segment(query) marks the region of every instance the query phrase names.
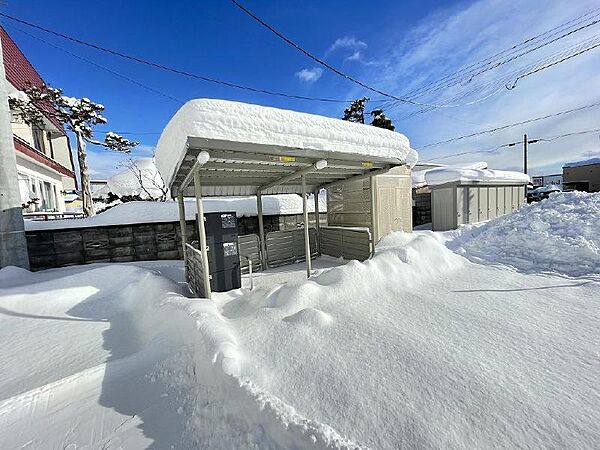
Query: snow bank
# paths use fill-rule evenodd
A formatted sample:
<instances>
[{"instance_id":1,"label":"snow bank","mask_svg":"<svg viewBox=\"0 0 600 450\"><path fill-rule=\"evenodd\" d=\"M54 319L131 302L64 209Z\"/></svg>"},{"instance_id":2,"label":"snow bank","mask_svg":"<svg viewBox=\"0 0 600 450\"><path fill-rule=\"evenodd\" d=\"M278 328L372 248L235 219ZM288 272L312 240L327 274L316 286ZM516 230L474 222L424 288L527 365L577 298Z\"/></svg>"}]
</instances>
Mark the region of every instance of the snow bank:
<instances>
[{"instance_id":1,"label":"snow bank","mask_svg":"<svg viewBox=\"0 0 600 450\"><path fill-rule=\"evenodd\" d=\"M347 153L375 157L393 158L412 166L417 163L418 154L410 148L408 139L402 134L379 128L316 115L250 104L214 99L198 99L187 102L168 123L160 137L156 149L156 164L167 185L170 185L176 169L183 157L188 136L248 143L274 145L294 148Z\"/></svg>"},{"instance_id":2,"label":"snow bank","mask_svg":"<svg viewBox=\"0 0 600 450\"><path fill-rule=\"evenodd\" d=\"M240 362L243 358L238 349L237 338L212 301L184 298L178 287L168 280L133 265L93 265L33 273L15 268L0 269L0 341L11 343L0 347L0 359L11 364L0 364L0 447L5 448L193 448L310 448L354 449L359 447L323 423L306 418L277 398L238 376Z\"/></svg>"},{"instance_id":3,"label":"snow bank","mask_svg":"<svg viewBox=\"0 0 600 450\"><path fill-rule=\"evenodd\" d=\"M449 183L467 183L472 182L496 184L528 184L531 178L526 174L519 172L485 169L465 168L449 166L442 168L435 169L428 171L425 175L425 180L427 184L431 186Z\"/></svg>"},{"instance_id":4,"label":"snow bank","mask_svg":"<svg viewBox=\"0 0 600 450\"><path fill-rule=\"evenodd\" d=\"M591 158L591 159L579 161L571 162L569 162L563 165L564 168L569 168L585 166L587 165L600 164L600 158Z\"/></svg>"},{"instance_id":5,"label":"snow bank","mask_svg":"<svg viewBox=\"0 0 600 450\"><path fill-rule=\"evenodd\" d=\"M439 233L426 232L409 234L395 233L382 241L373 260L333 268L300 284L279 286L240 294L218 294L215 299L224 321L219 325L235 338L235 374L260 388L268 398L276 397L300 414L333 427L339 434L371 448L486 448L492 443L505 448L592 447L597 438L600 404L596 388L600 375L596 349L600 346L599 284L591 282L567 282L563 279L523 274L502 268L472 263L445 247Z\"/></svg>"},{"instance_id":6,"label":"snow bank","mask_svg":"<svg viewBox=\"0 0 600 450\"><path fill-rule=\"evenodd\" d=\"M139 196L143 199L153 198L158 199L164 195L165 188L164 183L155 165L153 158L140 158L131 162L129 167L122 171L108 178L106 186L104 186L95 193L94 197L106 196L110 192L120 197L127 196Z\"/></svg>"},{"instance_id":7,"label":"snow bank","mask_svg":"<svg viewBox=\"0 0 600 450\"><path fill-rule=\"evenodd\" d=\"M426 186L427 184L425 177L427 173L434 171L440 170L455 169L469 169L478 170L487 169L488 166L486 162L481 161L468 164L459 164L433 168L415 171L412 172L412 188L418 188Z\"/></svg>"},{"instance_id":8,"label":"snow bank","mask_svg":"<svg viewBox=\"0 0 600 450\"><path fill-rule=\"evenodd\" d=\"M452 237L448 245L470 259L492 263L503 263L527 272L552 272L574 276L600 275L600 194L592 194L580 192L554 193L548 199L527 205L511 215L503 216L476 227L465 227L448 234Z\"/></svg>"},{"instance_id":9,"label":"snow bank","mask_svg":"<svg viewBox=\"0 0 600 450\"><path fill-rule=\"evenodd\" d=\"M179 221L178 203L174 201L157 202L145 201L138 201L119 204L90 218L46 221L25 221L26 230L34 230L76 228L95 226L102 226ZM257 215L256 197L231 197L215 198L203 198L205 213L214 212L226 212L235 211L238 217ZM295 194L280 194L262 197L264 215L277 215L302 214L302 197ZM186 220L195 220L196 206L195 200L185 199ZM320 212L327 212L327 206L326 197L322 194L319 199L319 206ZM311 194L308 204L309 212L314 212L314 201Z\"/></svg>"}]
</instances>

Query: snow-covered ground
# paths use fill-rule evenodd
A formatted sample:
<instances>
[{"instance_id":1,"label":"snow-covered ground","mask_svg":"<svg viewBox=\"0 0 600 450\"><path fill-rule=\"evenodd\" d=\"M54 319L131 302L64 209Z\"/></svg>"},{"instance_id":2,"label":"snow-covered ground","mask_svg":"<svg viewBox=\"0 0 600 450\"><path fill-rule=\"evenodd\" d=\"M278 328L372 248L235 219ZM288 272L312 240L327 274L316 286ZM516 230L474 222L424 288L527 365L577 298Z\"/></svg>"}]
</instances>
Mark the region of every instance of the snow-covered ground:
<instances>
[{"instance_id":1,"label":"snow-covered ground","mask_svg":"<svg viewBox=\"0 0 600 450\"><path fill-rule=\"evenodd\" d=\"M179 220L178 202L174 201L157 202L151 201L133 201L124 203L118 203L109 209L89 218L43 221L37 221L29 220L24 223L27 230L60 229L144 223L171 222ZM241 197L209 197L203 199L205 213L218 212L236 212L237 217L257 215L257 209L256 196L243 196ZM264 215L277 215L302 214L302 199L300 195L294 194L279 194L277 195L267 195L262 197ZM194 220L197 211L195 199L185 198L186 220ZM319 197L319 209L320 213L327 212L327 202L324 190ZM314 212L314 195L309 195L307 208L310 213Z\"/></svg>"},{"instance_id":2,"label":"snow-covered ground","mask_svg":"<svg viewBox=\"0 0 600 450\"><path fill-rule=\"evenodd\" d=\"M598 227L585 228L599 222L598 195L553 194L550 199L528 207L516 214L484 224L472 232L393 234L381 242L373 259L329 268L327 260L310 280L302 280L303 265L283 269L252 291L240 290L216 295L215 302L186 298L184 286L176 283L181 269L166 263L85 266L32 273L10 268L0 270L0 342L10 344L0 347L0 389L0 448L524 448L597 448L600 440L600 297ZM584 260L580 272L566 271L560 251L546 252L539 271L507 256L551 245L571 249L572 267ZM523 239L510 241L502 254L499 236L510 232ZM481 239L487 232L490 237L487 257ZM585 233L585 241L570 242L577 233ZM547 223L547 229L517 225ZM573 227L558 226L558 215Z\"/></svg>"}]
</instances>

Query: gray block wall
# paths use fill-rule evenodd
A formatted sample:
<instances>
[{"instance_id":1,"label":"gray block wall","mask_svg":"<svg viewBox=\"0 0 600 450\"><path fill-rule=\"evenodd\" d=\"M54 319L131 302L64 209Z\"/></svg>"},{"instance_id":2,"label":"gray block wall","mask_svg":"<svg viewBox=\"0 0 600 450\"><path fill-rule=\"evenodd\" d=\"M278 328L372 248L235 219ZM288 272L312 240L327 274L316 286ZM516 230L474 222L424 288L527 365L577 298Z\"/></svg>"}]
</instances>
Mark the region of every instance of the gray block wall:
<instances>
[{"instance_id":1,"label":"gray block wall","mask_svg":"<svg viewBox=\"0 0 600 450\"><path fill-rule=\"evenodd\" d=\"M30 266L32 271L79 264L183 259L180 227L179 222L141 224L31 231L26 232ZM284 216L264 216L265 232L295 229L302 224L302 215L288 215ZM258 233L258 217L238 217L238 233L242 235ZM188 242L198 240L197 229L194 221L187 221L187 230ZM326 223L326 214L321 214L321 223ZM314 215L309 222L314 225Z\"/></svg>"}]
</instances>

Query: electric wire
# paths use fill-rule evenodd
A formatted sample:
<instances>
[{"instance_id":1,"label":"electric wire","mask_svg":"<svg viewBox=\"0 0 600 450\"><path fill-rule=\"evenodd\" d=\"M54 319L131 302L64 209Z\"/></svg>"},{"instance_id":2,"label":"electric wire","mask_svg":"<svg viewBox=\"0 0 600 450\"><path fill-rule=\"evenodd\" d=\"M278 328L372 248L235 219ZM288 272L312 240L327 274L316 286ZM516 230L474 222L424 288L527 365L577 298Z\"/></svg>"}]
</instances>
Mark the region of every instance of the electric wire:
<instances>
[{"instance_id":1,"label":"electric wire","mask_svg":"<svg viewBox=\"0 0 600 450\"><path fill-rule=\"evenodd\" d=\"M305 96L292 94L244 85L208 77L172 67L114 50L95 44L64 34L0 12L0 16L10 20L41 31L84 46L132 61L164 71L176 74L198 80L241 90L274 96L310 101L314 101L330 103L348 103L353 100L348 100Z\"/></svg>"}]
</instances>

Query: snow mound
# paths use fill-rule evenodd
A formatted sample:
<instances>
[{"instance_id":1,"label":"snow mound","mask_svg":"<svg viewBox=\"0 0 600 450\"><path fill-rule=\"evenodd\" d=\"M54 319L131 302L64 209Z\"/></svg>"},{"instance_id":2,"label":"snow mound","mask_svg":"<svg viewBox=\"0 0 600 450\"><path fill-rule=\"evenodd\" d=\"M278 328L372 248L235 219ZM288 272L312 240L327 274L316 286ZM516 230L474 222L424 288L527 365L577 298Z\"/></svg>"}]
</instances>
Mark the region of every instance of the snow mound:
<instances>
[{"instance_id":1,"label":"snow mound","mask_svg":"<svg viewBox=\"0 0 600 450\"><path fill-rule=\"evenodd\" d=\"M463 183L475 182L493 184L528 184L531 178L526 174L519 172L498 170L486 169L481 169L458 167L452 167L448 167L438 168L425 172L425 180L428 185L432 186L458 182Z\"/></svg>"},{"instance_id":2,"label":"snow mound","mask_svg":"<svg viewBox=\"0 0 600 450\"><path fill-rule=\"evenodd\" d=\"M324 327L330 324L333 320L331 315L317 309L309 307L310 308L305 308L292 315L284 317L282 320L296 325L300 325L312 327Z\"/></svg>"},{"instance_id":3,"label":"snow mound","mask_svg":"<svg viewBox=\"0 0 600 450\"><path fill-rule=\"evenodd\" d=\"M161 135L156 148L156 164L167 185L171 183L176 169L183 157L187 137L197 137L216 140L221 140L325 151L350 153L359 155L397 159L399 163L406 163L412 167L417 163L418 154L410 147L408 139L402 134L379 128L316 115L244 103L213 99L195 99L187 102L174 116L167 125Z\"/></svg>"},{"instance_id":4,"label":"snow mound","mask_svg":"<svg viewBox=\"0 0 600 450\"><path fill-rule=\"evenodd\" d=\"M437 167L421 170L417 170L412 172L412 188L418 188L427 186L427 182L425 178L428 173L440 170L457 169L469 169L478 170L487 169L488 165L487 162L480 161L468 164L462 164L450 165L441 167Z\"/></svg>"},{"instance_id":5,"label":"snow mound","mask_svg":"<svg viewBox=\"0 0 600 450\"><path fill-rule=\"evenodd\" d=\"M569 192L551 194L548 199L525 206L515 213L492 220L480 226L466 227L450 233L455 235L447 245L472 260L510 265L527 272L552 272L572 276L600 275L600 193Z\"/></svg>"},{"instance_id":6,"label":"snow mound","mask_svg":"<svg viewBox=\"0 0 600 450\"><path fill-rule=\"evenodd\" d=\"M517 273L503 267L475 264L447 248L440 233L393 233L381 243L374 258L331 269L300 284L242 293L237 297L217 295L215 299L232 335L236 338L239 378L248 380L269 399L276 398L300 415L333 427L338 433L371 448L485 448L493 441L504 447L592 447L600 415L595 388L600 379L597 363L599 284ZM320 316L319 311L336 318L325 326L311 326Z\"/></svg>"},{"instance_id":7,"label":"snow mound","mask_svg":"<svg viewBox=\"0 0 600 450\"><path fill-rule=\"evenodd\" d=\"M163 181L155 165L153 158L150 157L146 158L141 158L125 163L129 166L124 170L108 178L106 186L105 186L95 193L95 197L105 196L110 192L119 197L130 196L138 196L145 200L150 198L155 199L159 199L166 194L166 189Z\"/></svg>"}]
</instances>

